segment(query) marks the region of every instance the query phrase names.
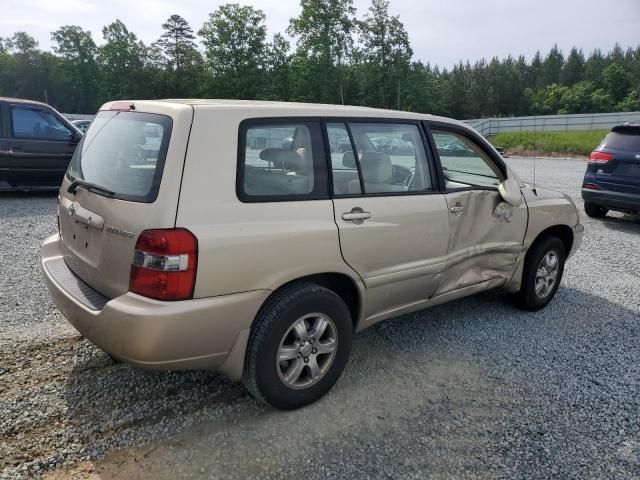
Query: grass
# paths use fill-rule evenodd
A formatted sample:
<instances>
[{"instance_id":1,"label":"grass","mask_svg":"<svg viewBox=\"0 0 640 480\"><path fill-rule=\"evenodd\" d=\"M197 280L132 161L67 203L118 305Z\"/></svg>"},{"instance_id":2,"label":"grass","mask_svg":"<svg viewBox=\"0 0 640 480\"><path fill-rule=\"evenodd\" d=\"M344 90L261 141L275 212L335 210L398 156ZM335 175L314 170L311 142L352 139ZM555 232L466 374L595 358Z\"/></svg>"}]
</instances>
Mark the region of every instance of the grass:
<instances>
[{"instance_id":1,"label":"grass","mask_svg":"<svg viewBox=\"0 0 640 480\"><path fill-rule=\"evenodd\" d=\"M506 150L516 151L534 151L538 154L556 154L583 155L587 156L597 147L609 130L592 130L590 131L535 132L507 132L499 133L489 139L493 145L502 147Z\"/></svg>"}]
</instances>

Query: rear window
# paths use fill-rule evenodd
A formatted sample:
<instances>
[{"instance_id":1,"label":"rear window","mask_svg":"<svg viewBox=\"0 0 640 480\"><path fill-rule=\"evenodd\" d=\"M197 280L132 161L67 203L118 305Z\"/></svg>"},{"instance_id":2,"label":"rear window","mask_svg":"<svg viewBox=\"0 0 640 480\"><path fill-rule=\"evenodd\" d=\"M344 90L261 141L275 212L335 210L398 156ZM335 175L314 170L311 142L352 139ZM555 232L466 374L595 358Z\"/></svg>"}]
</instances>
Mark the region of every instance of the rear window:
<instances>
[{"instance_id":1,"label":"rear window","mask_svg":"<svg viewBox=\"0 0 640 480\"><path fill-rule=\"evenodd\" d=\"M163 115L145 113L110 111L103 111L98 113L76 150L70 164L67 175L70 180L80 179L101 186L115 193L114 197L125 200L149 203L156 199L161 179L172 126L171 118Z\"/></svg>"},{"instance_id":2,"label":"rear window","mask_svg":"<svg viewBox=\"0 0 640 480\"><path fill-rule=\"evenodd\" d=\"M240 130L241 149L237 174L237 193L240 200L246 202L304 200L326 197L326 183L327 173L323 153L322 136L319 122L291 122L274 120L270 121L244 122Z\"/></svg>"},{"instance_id":3,"label":"rear window","mask_svg":"<svg viewBox=\"0 0 640 480\"><path fill-rule=\"evenodd\" d=\"M623 150L640 151L640 134L628 133L610 132L604 139L599 148L610 148Z\"/></svg>"}]
</instances>

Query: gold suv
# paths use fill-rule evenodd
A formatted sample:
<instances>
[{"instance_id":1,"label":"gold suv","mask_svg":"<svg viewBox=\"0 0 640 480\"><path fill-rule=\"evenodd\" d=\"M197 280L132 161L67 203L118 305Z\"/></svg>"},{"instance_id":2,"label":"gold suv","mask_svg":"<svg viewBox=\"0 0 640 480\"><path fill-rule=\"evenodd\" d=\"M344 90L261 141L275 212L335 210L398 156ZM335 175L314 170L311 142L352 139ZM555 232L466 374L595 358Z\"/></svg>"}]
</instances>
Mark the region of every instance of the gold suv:
<instances>
[{"instance_id":1,"label":"gold suv","mask_svg":"<svg viewBox=\"0 0 640 480\"><path fill-rule=\"evenodd\" d=\"M74 154L59 194L59 232L45 240L41 250L43 273L54 301L66 318L86 337L115 358L148 368L175 369L214 368L243 383L256 398L282 410L296 408L317 400L335 384L348 360L353 334L385 319L497 287L511 291L523 308L542 309L555 295L567 257L579 247L583 232L575 205L566 195L522 183L487 140L461 122L427 115L354 107L245 101L173 100L112 102L102 106Z\"/></svg>"}]
</instances>

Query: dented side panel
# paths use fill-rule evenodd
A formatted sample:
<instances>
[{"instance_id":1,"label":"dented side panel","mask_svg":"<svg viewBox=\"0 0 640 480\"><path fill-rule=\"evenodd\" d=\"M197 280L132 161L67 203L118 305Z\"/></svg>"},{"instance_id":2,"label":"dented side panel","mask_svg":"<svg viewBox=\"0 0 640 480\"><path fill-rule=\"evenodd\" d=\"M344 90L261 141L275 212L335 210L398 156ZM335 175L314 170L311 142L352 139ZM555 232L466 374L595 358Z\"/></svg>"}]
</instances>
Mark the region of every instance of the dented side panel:
<instances>
[{"instance_id":1,"label":"dented side panel","mask_svg":"<svg viewBox=\"0 0 640 480\"><path fill-rule=\"evenodd\" d=\"M542 232L550 227L561 225L571 228L574 233L574 239L572 251L567 253L573 253L579 245L582 235L576 235L582 232L575 232L575 228L579 223L578 213L573 201L565 194L548 189L539 187L534 190L530 186L525 186L522 190L525 199L529 208L530 216L529 226L525 240L525 246L529 247Z\"/></svg>"},{"instance_id":2,"label":"dented side panel","mask_svg":"<svg viewBox=\"0 0 640 480\"><path fill-rule=\"evenodd\" d=\"M506 281L512 276L523 247L528 218L527 208L524 202L518 208L502 201L498 192L491 190L473 190L446 194L446 199L449 210L450 228L451 232L448 249L449 266L443 273L443 277L435 296L480 283L497 279Z\"/></svg>"}]
</instances>

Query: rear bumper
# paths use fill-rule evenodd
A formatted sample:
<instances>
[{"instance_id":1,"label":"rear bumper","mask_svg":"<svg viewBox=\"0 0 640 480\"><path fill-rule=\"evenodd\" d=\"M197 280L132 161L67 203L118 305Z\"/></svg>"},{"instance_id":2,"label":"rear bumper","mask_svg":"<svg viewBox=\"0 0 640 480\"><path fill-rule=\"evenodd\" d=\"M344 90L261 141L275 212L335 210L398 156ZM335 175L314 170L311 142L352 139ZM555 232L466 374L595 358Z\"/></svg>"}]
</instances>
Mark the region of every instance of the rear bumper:
<instances>
[{"instance_id":1,"label":"rear bumper","mask_svg":"<svg viewBox=\"0 0 640 480\"><path fill-rule=\"evenodd\" d=\"M258 310L270 292L266 290L253 291L215 297L173 302L162 302L128 292L116 298L108 300L101 309L92 309L74 288L65 288L61 282L59 272L61 253L58 234L46 239L41 248L41 265L45 280L54 303L71 324L84 336L106 352L119 359L145 368L168 369L219 368L237 378L242 365L229 365L224 362L233 356L235 363L243 362L246 334ZM57 270L50 267L55 262ZM83 282L76 278L76 283Z\"/></svg>"},{"instance_id":2,"label":"rear bumper","mask_svg":"<svg viewBox=\"0 0 640 480\"><path fill-rule=\"evenodd\" d=\"M618 192L607 190L600 190L582 189L582 197L584 201L608 208L612 210L631 211L635 213L640 213L640 194L634 194Z\"/></svg>"}]
</instances>

